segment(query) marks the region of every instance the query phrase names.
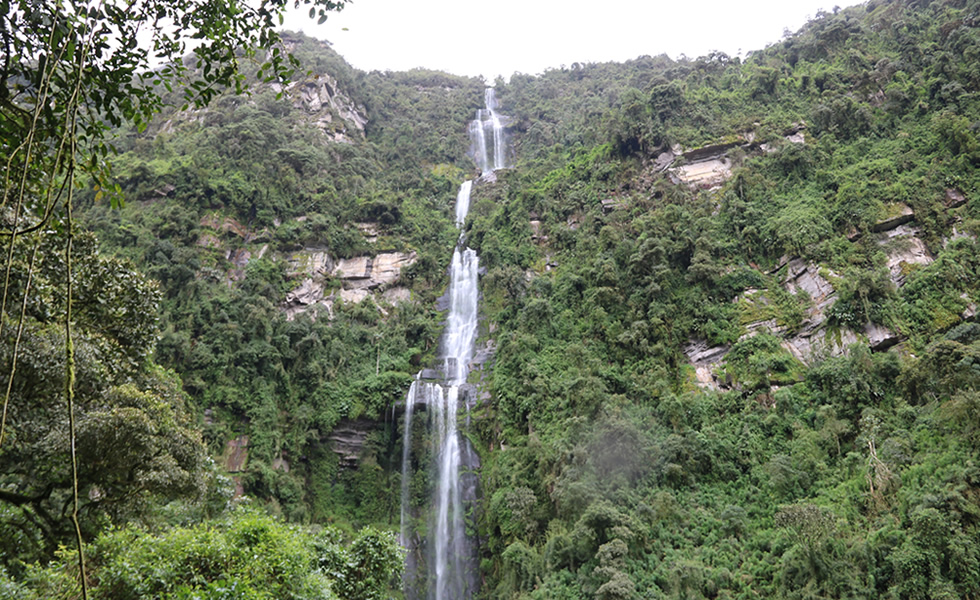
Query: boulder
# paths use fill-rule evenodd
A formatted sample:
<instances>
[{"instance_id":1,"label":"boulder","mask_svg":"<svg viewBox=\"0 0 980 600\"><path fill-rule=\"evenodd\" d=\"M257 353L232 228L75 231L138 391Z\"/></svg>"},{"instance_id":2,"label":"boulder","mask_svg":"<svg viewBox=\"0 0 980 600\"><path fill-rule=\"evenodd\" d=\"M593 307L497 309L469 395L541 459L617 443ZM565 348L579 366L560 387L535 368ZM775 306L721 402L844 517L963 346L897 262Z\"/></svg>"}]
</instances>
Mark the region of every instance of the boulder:
<instances>
[{"instance_id":1,"label":"boulder","mask_svg":"<svg viewBox=\"0 0 980 600\"><path fill-rule=\"evenodd\" d=\"M898 343L901 339L899 335L880 325L872 323L868 323L865 327L863 333L867 336L869 348L873 351L883 351Z\"/></svg>"},{"instance_id":2,"label":"boulder","mask_svg":"<svg viewBox=\"0 0 980 600\"><path fill-rule=\"evenodd\" d=\"M608 198L600 201L601 206L603 213L607 214L613 211L625 209L628 205L626 200L618 198Z\"/></svg>"},{"instance_id":3,"label":"boulder","mask_svg":"<svg viewBox=\"0 0 980 600\"><path fill-rule=\"evenodd\" d=\"M966 293L962 293L960 297L968 302L966 307L960 315L962 319L967 320L973 319L978 313L978 308L976 303L970 300L970 297Z\"/></svg>"},{"instance_id":4,"label":"boulder","mask_svg":"<svg viewBox=\"0 0 980 600\"><path fill-rule=\"evenodd\" d=\"M946 207L951 209L959 207L963 205L967 202L967 199L963 193L955 189L949 188L945 190L945 198L944 203Z\"/></svg>"},{"instance_id":5,"label":"boulder","mask_svg":"<svg viewBox=\"0 0 980 600\"><path fill-rule=\"evenodd\" d=\"M890 230L909 222L914 218L914 212L911 207L901 203L892 203L886 209L886 215L872 226L872 231L878 233Z\"/></svg>"}]
</instances>

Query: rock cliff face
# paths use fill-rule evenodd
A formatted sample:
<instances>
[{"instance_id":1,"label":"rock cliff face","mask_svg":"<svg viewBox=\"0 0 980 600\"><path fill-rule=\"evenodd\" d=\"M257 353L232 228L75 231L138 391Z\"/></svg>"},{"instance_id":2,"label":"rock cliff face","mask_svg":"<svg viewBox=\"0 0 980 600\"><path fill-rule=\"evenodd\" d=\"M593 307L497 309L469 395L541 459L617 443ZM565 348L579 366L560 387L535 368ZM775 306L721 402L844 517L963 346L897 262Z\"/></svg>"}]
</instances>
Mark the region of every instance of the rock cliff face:
<instances>
[{"instance_id":1,"label":"rock cliff face","mask_svg":"<svg viewBox=\"0 0 980 600\"><path fill-rule=\"evenodd\" d=\"M411 300L409 289L395 285L400 279L401 271L415 263L417 256L416 252L403 253L395 252L341 259L334 263L324 251L313 250L294 253L289 258L292 276L302 277L300 286L287 293L283 306L288 319L292 321L298 314L307 313L314 319L323 313L332 319L334 304L337 300L356 303L370 298L385 315L386 311L383 304L393 305ZM327 289L331 281L340 281L340 288L328 293Z\"/></svg>"},{"instance_id":2,"label":"rock cliff face","mask_svg":"<svg viewBox=\"0 0 980 600\"><path fill-rule=\"evenodd\" d=\"M370 420L362 419L345 420L336 425L327 437L331 450L339 456L339 465L344 468L354 468L358 465L368 434L378 428L378 423Z\"/></svg>"},{"instance_id":3,"label":"rock cliff face","mask_svg":"<svg viewBox=\"0 0 980 600\"><path fill-rule=\"evenodd\" d=\"M312 120L312 124L324 133L331 141L344 143L351 141L352 137L363 138L365 126L368 121L363 107L358 106L347 96L340 92L336 80L328 74L319 74L308 80L301 82L295 82L285 89L293 100L294 107L304 109Z\"/></svg>"},{"instance_id":4,"label":"rock cliff face","mask_svg":"<svg viewBox=\"0 0 980 600\"><path fill-rule=\"evenodd\" d=\"M789 330L774 319L757 320L746 324L743 339L767 331L783 338L782 345L792 356L804 364L809 364L820 357L842 355L851 344L864 343L873 351L884 351L900 343L901 336L880 324L868 323L859 331L843 328L828 328L827 312L838 299L831 281L838 276L828 268L797 258L784 257L770 274L780 276L780 283L784 290L795 295L804 294L810 301L802 322L795 330ZM876 224L873 229L878 237L877 242L884 250L891 281L897 287L903 286L909 270L930 264L934 259L921 238L919 228L914 225L914 213L903 204ZM703 388L718 389L726 387L727 383L718 376L728 350L727 346L710 347L705 340L691 340L685 348L685 353L694 372L694 382ZM767 305L766 290L749 290L734 301ZM961 317L970 319L975 313L975 306L972 311L968 308Z\"/></svg>"},{"instance_id":5,"label":"rock cliff face","mask_svg":"<svg viewBox=\"0 0 980 600\"><path fill-rule=\"evenodd\" d=\"M311 125L318 129L332 142L347 143L356 138L363 139L365 127L368 122L365 108L357 104L342 90L335 77L327 73L317 73L304 80L291 82L285 89L277 83L270 84L270 88L277 93L283 93L292 100L293 107L305 111ZM295 40L287 38L283 40L287 50L294 51L299 43ZM330 45L325 42L319 42L325 49Z\"/></svg>"},{"instance_id":6,"label":"rock cliff face","mask_svg":"<svg viewBox=\"0 0 980 600\"><path fill-rule=\"evenodd\" d=\"M753 130L736 136L733 140L692 149L686 149L676 146L658 156L654 164L654 172L667 170L674 184L684 184L695 189L713 189L718 187L732 176L732 159L730 155L731 151L737 148L749 154L758 154L776 150L771 144L756 142L757 136ZM784 133L781 143L804 144L806 124L801 121Z\"/></svg>"}]
</instances>

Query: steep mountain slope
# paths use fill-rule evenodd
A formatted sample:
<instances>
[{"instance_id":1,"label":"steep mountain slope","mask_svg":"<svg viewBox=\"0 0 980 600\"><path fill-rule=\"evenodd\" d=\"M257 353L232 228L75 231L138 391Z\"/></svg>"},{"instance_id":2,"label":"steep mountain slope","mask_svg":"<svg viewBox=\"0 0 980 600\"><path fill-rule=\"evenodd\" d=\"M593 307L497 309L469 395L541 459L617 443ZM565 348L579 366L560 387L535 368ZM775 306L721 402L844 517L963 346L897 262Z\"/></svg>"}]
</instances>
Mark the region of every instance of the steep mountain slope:
<instances>
[{"instance_id":1,"label":"steep mountain slope","mask_svg":"<svg viewBox=\"0 0 980 600\"><path fill-rule=\"evenodd\" d=\"M484 595L496 598L975 597L980 591L978 431L980 328L975 321L978 298L980 4L967 0L875 3L819 16L797 34L744 60L717 54L690 61L647 56L624 64L584 65L496 82L502 111L514 118L515 166L475 189L466 238L481 256L485 338L497 349L469 435L482 458L483 511L473 519L483 555ZM290 89L285 102L261 86L250 98L225 97L206 113L165 115L146 132L126 134L117 171L130 202L122 212L86 204L87 222L114 251L129 257L161 282L164 317L157 361L177 370L198 409L211 448L247 491L296 521L396 524L400 424L385 417L435 351L448 255L457 237L450 209L458 183L474 174L464 128L482 102L483 82L427 72L357 74L323 46L297 39L296 51L316 75ZM432 485L422 477L412 493L421 504Z\"/></svg>"},{"instance_id":2,"label":"steep mountain slope","mask_svg":"<svg viewBox=\"0 0 980 600\"><path fill-rule=\"evenodd\" d=\"M488 451L484 469L487 592L491 597L970 597L978 593L976 430L978 251L978 4L966 2L915 4L875 2L812 20L800 33L743 61L718 55L687 62L645 58L623 65L583 65L533 78L517 77L497 92L510 113L519 116L519 165L474 203L470 237L489 270L482 283L497 349L482 439Z\"/></svg>"},{"instance_id":3,"label":"steep mountain slope","mask_svg":"<svg viewBox=\"0 0 980 600\"><path fill-rule=\"evenodd\" d=\"M266 499L292 519L390 523L398 512L389 466L391 432L375 424L406 391L411 378L432 353L440 330L435 300L442 292L447 253L456 239L450 207L467 161L465 123L482 100L481 82L422 71L395 74L355 73L326 44L295 37L290 48L311 72L284 91L274 84L255 84L250 96L223 95L205 111L164 113L144 132L128 131L121 134L115 170L129 203L120 211L87 199L84 217L109 249L132 259L161 283L163 316L156 360L177 370L203 421L206 441L238 482L239 491Z\"/></svg>"}]
</instances>

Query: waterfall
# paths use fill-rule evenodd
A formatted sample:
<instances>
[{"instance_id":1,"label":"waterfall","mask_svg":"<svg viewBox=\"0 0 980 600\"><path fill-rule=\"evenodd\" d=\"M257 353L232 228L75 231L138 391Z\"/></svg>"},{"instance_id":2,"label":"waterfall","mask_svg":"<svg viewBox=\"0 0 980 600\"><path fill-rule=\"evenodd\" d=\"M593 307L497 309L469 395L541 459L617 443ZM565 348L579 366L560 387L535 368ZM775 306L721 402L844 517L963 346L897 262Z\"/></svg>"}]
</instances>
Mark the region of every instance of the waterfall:
<instances>
[{"instance_id":1,"label":"waterfall","mask_svg":"<svg viewBox=\"0 0 980 600\"><path fill-rule=\"evenodd\" d=\"M449 310L447 323L440 345L442 383L427 382L418 377L412 385L405 402L402 461L401 504L401 543L409 552L406 568L406 598L415 598L418 591L412 587L413 579L420 582L422 574L416 572L418 543L411 529L410 480L412 474L411 431L413 410L423 406L428 410L432 433L432 454L435 458L435 486L428 544L428 570L425 583L429 600L462 600L476 594L478 583L476 544L466 535L464 515L467 506L476 501L476 485L470 472L478 466L478 457L466 438L458 432L458 415L461 403L466 394L464 388L475 349L478 326L478 280L479 258L474 250L466 247L462 232L454 250L450 271ZM506 154L503 117L495 113L496 103L492 87L485 91L485 108L477 111L477 118L470 125L473 158L484 174L504 166ZM461 186L457 196L455 222L460 229L464 223L469 209L473 180L467 180Z\"/></svg>"},{"instance_id":2,"label":"waterfall","mask_svg":"<svg viewBox=\"0 0 980 600\"><path fill-rule=\"evenodd\" d=\"M484 96L485 108L477 110L476 118L470 125L471 148L470 154L483 174L499 169L507 168L505 129L508 119L496 112L496 100L493 88L486 88Z\"/></svg>"},{"instance_id":3,"label":"waterfall","mask_svg":"<svg viewBox=\"0 0 980 600\"><path fill-rule=\"evenodd\" d=\"M457 227L462 227L469 209L470 197L472 186L472 180L467 180L461 185L457 195L456 210L456 223Z\"/></svg>"}]
</instances>

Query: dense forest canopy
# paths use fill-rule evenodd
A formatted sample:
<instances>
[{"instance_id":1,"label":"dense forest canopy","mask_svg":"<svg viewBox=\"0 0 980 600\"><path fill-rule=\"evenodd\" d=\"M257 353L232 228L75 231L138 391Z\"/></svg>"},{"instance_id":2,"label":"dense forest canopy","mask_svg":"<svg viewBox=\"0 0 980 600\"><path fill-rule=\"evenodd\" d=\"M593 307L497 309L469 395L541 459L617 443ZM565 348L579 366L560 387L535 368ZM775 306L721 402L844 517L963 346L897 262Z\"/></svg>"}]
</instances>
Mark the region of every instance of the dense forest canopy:
<instances>
[{"instance_id":1,"label":"dense forest canopy","mask_svg":"<svg viewBox=\"0 0 980 600\"><path fill-rule=\"evenodd\" d=\"M968 598L980 595L980 325L976 320L980 291L980 5L974 0L874 2L817 16L793 36L741 59L718 53L692 60L644 56L625 63L579 64L493 84L509 126L513 167L475 185L465 238L480 254L483 365L472 378L482 395L466 434L480 453L482 505L468 520L480 548L483 598ZM390 575L395 539L377 531L398 529L402 424L397 410L412 379L437 355L448 260L457 238L452 209L458 184L476 176L465 125L483 105L484 81L422 70L398 73L356 72L323 42L286 34L282 48L300 61L291 83L270 80L260 61L239 65L251 93L216 92L208 105L182 110L182 91L163 93L154 118L114 129L112 171L100 185L117 186L126 205L114 208L88 183L74 192L74 316L81 524L92 551L93 594L216 598L243 575L241 547L271 549L247 581L251 597L385 594L387 578L370 590L352 590L352 563ZM10 391L9 438L0 446L1 596L44 595L73 585L67 515L71 490L61 395L64 387L64 237L53 224L37 244L26 234L6 243L3 354ZM407 486L416 507L432 495L431 457L421 453ZM287 591L263 571L279 559L301 574ZM162 552L167 576L154 589L139 569ZM20 226L46 217L36 209Z\"/></svg>"}]
</instances>

